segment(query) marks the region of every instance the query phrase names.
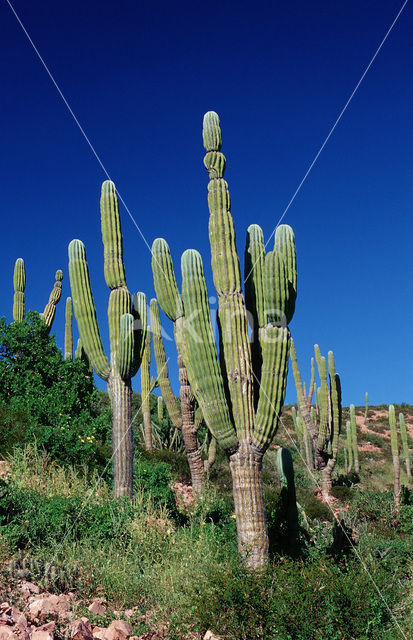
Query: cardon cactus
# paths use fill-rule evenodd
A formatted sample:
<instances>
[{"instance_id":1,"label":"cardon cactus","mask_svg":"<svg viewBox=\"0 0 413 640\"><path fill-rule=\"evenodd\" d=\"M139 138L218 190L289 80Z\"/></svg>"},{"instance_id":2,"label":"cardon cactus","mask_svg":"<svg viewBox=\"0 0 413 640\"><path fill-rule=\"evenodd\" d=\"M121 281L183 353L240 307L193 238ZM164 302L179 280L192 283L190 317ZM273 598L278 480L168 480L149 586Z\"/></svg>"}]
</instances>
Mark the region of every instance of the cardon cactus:
<instances>
[{"instance_id":1,"label":"cardon cactus","mask_svg":"<svg viewBox=\"0 0 413 640\"><path fill-rule=\"evenodd\" d=\"M166 315L180 320L176 333L193 392L199 405L208 428L228 455L232 477L239 549L249 567L258 568L266 564L268 556L268 537L266 528L262 478L262 458L277 430L285 394L290 340L288 325L294 313L296 294L296 265L294 235L290 226L282 225L276 229L274 249L266 254L262 230L258 225L251 225L247 232L245 301L242 289L242 280L235 240L234 222L230 212L230 200L227 182L223 178L226 160L221 151L221 133L218 115L210 111L204 116L203 137L206 152L204 163L210 178L208 187L209 229L213 278L218 297L218 321L221 352L219 357L212 326L202 259L196 250L187 250L181 260L182 282L182 299L178 292L171 261L165 267L155 251L154 283L159 303ZM252 322L252 349L248 333L247 311Z\"/></svg>"},{"instance_id":2,"label":"cardon cactus","mask_svg":"<svg viewBox=\"0 0 413 640\"><path fill-rule=\"evenodd\" d=\"M314 345L315 359L317 365L320 382L318 393L318 401L319 407L318 420L315 412L311 413L308 407L308 399L304 392L297 360L297 354L292 340L291 343L291 357L293 372L297 393L297 402L305 427L310 435L314 457L315 468L322 470L322 493L324 498L329 497L332 486L332 472L336 464L341 426L342 411L341 404L341 385L339 376L336 372L333 351L328 351L328 362L321 354L318 345Z\"/></svg>"},{"instance_id":3,"label":"cardon cactus","mask_svg":"<svg viewBox=\"0 0 413 640\"><path fill-rule=\"evenodd\" d=\"M162 422L164 418L164 402L162 396L158 396L157 401L157 418L159 422Z\"/></svg>"},{"instance_id":4,"label":"cardon cactus","mask_svg":"<svg viewBox=\"0 0 413 640\"><path fill-rule=\"evenodd\" d=\"M405 461L406 471L408 477L411 477L410 452L409 454L408 438L406 425L403 413L399 413L399 420L401 440L403 452L403 456Z\"/></svg>"},{"instance_id":5,"label":"cardon cactus","mask_svg":"<svg viewBox=\"0 0 413 640\"><path fill-rule=\"evenodd\" d=\"M389 420L391 444L391 448L393 461L394 475L394 496L395 510L399 511L401 502L400 501L401 496L400 479L400 468L399 445L396 421L395 410L394 405L389 405L388 411L389 413Z\"/></svg>"},{"instance_id":6,"label":"cardon cactus","mask_svg":"<svg viewBox=\"0 0 413 640\"><path fill-rule=\"evenodd\" d=\"M293 459L290 450L284 447L280 447L277 451L277 456L276 460L278 475L281 486L281 501L287 526L287 532L288 538L287 542L288 546L291 550L295 550L299 540L299 524L294 475Z\"/></svg>"},{"instance_id":7,"label":"cardon cactus","mask_svg":"<svg viewBox=\"0 0 413 640\"><path fill-rule=\"evenodd\" d=\"M56 306L60 300L62 292L62 287L63 273L61 270L57 270L55 276L55 283L53 288L50 294L48 303L46 305L42 315L45 323L49 327L49 331L51 329L54 319L56 311Z\"/></svg>"},{"instance_id":8,"label":"cardon cactus","mask_svg":"<svg viewBox=\"0 0 413 640\"><path fill-rule=\"evenodd\" d=\"M66 298L65 319L65 328L64 351L64 360L73 360L73 337L72 328L73 310L72 301L70 297Z\"/></svg>"},{"instance_id":9,"label":"cardon cactus","mask_svg":"<svg viewBox=\"0 0 413 640\"><path fill-rule=\"evenodd\" d=\"M25 316L25 297L26 275L24 262L22 258L18 258L15 263L13 280L14 288L13 315L13 320L16 322L20 322L24 320Z\"/></svg>"},{"instance_id":10,"label":"cardon cactus","mask_svg":"<svg viewBox=\"0 0 413 640\"><path fill-rule=\"evenodd\" d=\"M145 344L140 370L141 380L141 410L143 419L145 448L147 450L152 450L153 446L152 433L152 427L150 407L150 373L151 351L151 332L147 328Z\"/></svg>"},{"instance_id":11,"label":"cardon cactus","mask_svg":"<svg viewBox=\"0 0 413 640\"><path fill-rule=\"evenodd\" d=\"M350 415L351 433L352 443L353 459L354 469L357 474L360 472L360 468L358 450L358 441L357 426L355 410L355 407L352 403L350 406Z\"/></svg>"},{"instance_id":12,"label":"cardon cactus","mask_svg":"<svg viewBox=\"0 0 413 640\"><path fill-rule=\"evenodd\" d=\"M69 246L69 273L74 310L82 346L86 353L93 368L100 377L107 382L112 404L112 433L114 488L115 496L131 496L133 491L133 443L131 405L132 396L131 379L136 373L141 363L145 343L147 322L146 311L146 296L142 293L135 294L131 306L131 296L126 284L123 256L122 238L118 204L115 187L111 181L106 181L102 184L101 199L101 213L102 235L104 247L104 274L106 282L111 291L109 298L108 315L110 342L110 362L104 353L91 288L85 248L80 240L72 240Z\"/></svg>"},{"instance_id":13,"label":"cardon cactus","mask_svg":"<svg viewBox=\"0 0 413 640\"><path fill-rule=\"evenodd\" d=\"M168 306L168 299L170 302L175 294L179 295L175 281L164 278L163 269L168 267L171 274L172 264L169 249L163 240L159 239L154 242L152 249L153 258L152 263L157 292L160 293L163 303L170 313L169 317L173 320L175 329L175 338L177 346L180 389L180 407L178 404L172 390L170 383L166 357L161 332L161 324L158 304L156 299L152 299L150 303L150 323L153 334L154 350L159 384L171 421L175 428L181 431L189 465L193 489L198 493L202 490L204 483L204 466L197 438L197 434L200 424L195 424L195 397L191 390L186 369L182 355L184 345L180 339L180 328L183 321L182 317L183 311L182 305L176 309L173 303ZM176 286L176 291L171 289Z\"/></svg>"}]
</instances>

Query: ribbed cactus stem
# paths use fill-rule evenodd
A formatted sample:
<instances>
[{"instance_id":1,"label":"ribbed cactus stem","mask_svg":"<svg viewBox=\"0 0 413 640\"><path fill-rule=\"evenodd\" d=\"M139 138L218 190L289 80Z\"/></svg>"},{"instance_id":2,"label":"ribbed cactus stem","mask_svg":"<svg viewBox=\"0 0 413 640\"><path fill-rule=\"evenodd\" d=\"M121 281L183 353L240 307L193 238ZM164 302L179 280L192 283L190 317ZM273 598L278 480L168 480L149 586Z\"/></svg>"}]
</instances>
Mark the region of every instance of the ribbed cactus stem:
<instances>
[{"instance_id":1,"label":"ribbed cactus stem","mask_svg":"<svg viewBox=\"0 0 413 640\"><path fill-rule=\"evenodd\" d=\"M360 472L359 458L358 451L358 445L357 426L355 410L355 407L352 403L350 406L350 415L351 431L352 443L353 459L354 469L357 474Z\"/></svg>"},{"instance_id":2,"label":"ribbed cactus stem","mask_svg":"<svg viewBox=\"0 0 413 640\"><path fill-rule=\"evenodd\" d=\"M43 312L43 318L46 325L51 329L54 319L56 311L56 306L60 300L62 292L62 285L63 273L61 270L57 270L55 276L55 283L51 293L49 297L49 300Z\"/></svg>"},{"instance_id":3,"label":"ribbed cactus stem","mask_svg":"<svg viewBox=\"0 0 413 640\"><path fill-rule=\"evenodd\" d=\"M146 342L140 370L141 372L141 409L143 418L145 446L146 450L152 450L153 448L152 428L150 408L150 372L151 350L151 332L148 330L146 334Z\"/></svg>"},{"instance_id":4,"label":"ribbed cactus stem","mask_svg":"<svg viewBox=\"0 0 413 640\"><path fill-rule=\"evenodd\" d=\"M314 358L311 358L311 376L309 390L307 400L307 404L309 408L311 408L313 393L314 393L315 377L315 367Z\"/></svg>"},{"instance_id":5,"label":"ribbed cactus stem","mask_svg":"<svg viewBox=\"0 0 413 640\"><path fill-rule=\"evenodd\" d=\"M369 406L369 397L368 392L365 392L365 411L364 420L366 423L368 414Z\"/></svg>"},{"instance_id":6,"label":"ribbed cactus stem","mask_svg":"<svg viewBox=\"0 0 413 640\"><path fill-rule=\"evenodd\" d=\"M13 315L13 320L16 322L20 322L24 320L25 316L25 297L26 275L24 262L22 258L18 258L15 263L13 280L14 288Z\"/></svg>"},{"instance_id":7,"label":"ribbed cactus stem","mask_svg":"<svg viewBox=\"0 0 413 640\"><path fill-rule=\"evenodd\" d=\"M84 245L80 240L72 240L69 246L69 273L73 305L82 345L94 370L103 380L107 381L112 403L112 432L114 487L115 497L132 496L133 488L133 439L131 417L131 403L132 397L131 378L139 368L144 349L147 323L146 314L146 297L141 293L137 293L131 306L131 297L126 285L122 251L122 237L117 197L114 184L107 180L102 185L100 202L102 237L104 248L104 272L106 283L111 290L108 307L108 321L111 353L109 362L104 352L96 315Z\"/></svg>"},{"instance_id":8,"label":"ribbed cactus stem","mask_svg":"<svg viewBox=\"0 0 413 640\"><path fill-rule=\"evenodd\" d=\"M348 455L348 464L346 469L347 473L350 473L353 467L353 447L352 438L351 423L348 419L348 421L346 421L346 439Z\"/></svg>"},{"instance_id":9,"label":"ribbed cactus stem","mask_svg":"<svg viewBox=\"0 0 413 640\"><path fill-rule=\"evenodd\" d=\"M408 441L407 429L403 413L399 412L399 420L401 440L404 460L405 460L406 472L408 477L411 477L411 473L410 456Z\"/></svg>"},{"instance_id":10,"label":"ribbed cactus stem","mask_svg":"<svg viewBox=\"0 0 413 640\"><path fill-rule=\"evenodd\" d=\"M73 334L72 330L73 314L72 300L69 296L66 300L65 317L65 328L64 351L64 360L73 360Z\"/></svg>"},{"instance_id":11,"label":"ribbed cactus stem","mask_svg":"<svg viewBox=\"0 0 413 640\"><path fill-rule=\"evenodd\" d=\"M164 402L162 396L158 396L157 401L157 418L159 422L162 422L164 418Z\"/></svg>"},{"instance_id":12,"label":"ribbed cactus stem","mask_svg":"<svg viewBox=\"0 0 413 640\"><path fill-rule=\"evenodd\" d=\"M401 497L400 478L400 467L399 446L397 429L395 411L394 405L389 405L389 420L390 430L391 448L393 460L394 474L394 500L396 513L400 510Z\"/></svg>"}]
</instances>

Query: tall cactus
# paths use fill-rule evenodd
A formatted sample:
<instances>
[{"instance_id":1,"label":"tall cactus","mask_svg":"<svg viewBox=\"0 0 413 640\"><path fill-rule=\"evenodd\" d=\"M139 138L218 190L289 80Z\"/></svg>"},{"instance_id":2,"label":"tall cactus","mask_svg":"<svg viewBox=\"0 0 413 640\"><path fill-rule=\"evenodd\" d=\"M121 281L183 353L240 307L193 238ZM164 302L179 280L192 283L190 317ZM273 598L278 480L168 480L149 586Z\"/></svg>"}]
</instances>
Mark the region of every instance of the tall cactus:
<instances>
[{"instance_id":1,"label":"tall cactus","mask_svg":"<svg viewBox=\"0 0 413 640\"><path fill-rule=\"evenodd\" d=\"M366 423L368 415L369 405L369 399L368 392L365 392L365 410L364 419L364 423Z\"/></svg>"},{"instance_id":2,"label":"tall cactus","mask_svg":"<svg viewBox=\"0 0 413 640\"><path fill-rule=\"evenodd\" d=\"M403 452L403 456L405 461L406 471L408 477L411 477L410 452L409 454L408 438L406 425L403 413L399 412L399 418L400 432Z\"/></svg>"},{"instance_id":3,"label":"tall cactus","mask_svg":"<svg viewBox=\"0 0 413 640\"><path fill-rule=\"evenodd\" d=\"M314 345L315 359L317 365L320 382L318 393L319 412L318 421L316 412L310 412L308 406L308 399L304 393L294 344L291 340L291 357L293 372L296 388L298 406L303 419L303 423L311 438L315 468L322 470L322 494L326 500L330 494L332 485L332 473L336 463L339 444L339 436L341 429L341 386L340 379L335 370L334 356L332 351L328 351L328 362L321 354L318 345Z\"/></svg>"},{"instance_id":4,"label":"tall cactus","mask_svg":"<svg viewBox=\"0 0 413 640\"><path fill-rule=\"evenodd\" d=\"M355 407L352 403L350 406L350 416L351 432L352 444L354 471L359 475L360 469L358 449L358 441L357 426L355 410Z\"/></svg>"},{"instance_id":5,"label":"tall cactus","mask_svg":"<svg viewBox=\"0 0 413 640\"><path fill-rule=\"evenodd\" d=\"M112 436L114 487L115 496L131 496L133 491L133 438L131 420L131 404L132 396L131 379L136 373L141 363L145 342L147 322L146 311L146 296L142 293L135 294L131 309L131 298L126 282L124 269L121 227L115 186L110 180L102 183L101 200L102 237L104 246L104 272L106 283L111 290L108 307L108 317L110 340L110 363L104 353L91 288L85 248L80 240L72 240L69 246L69 273L74 310L82 345L96 373L107 382L111 397L112 411Z\"/></svg>"},{"instance_id":6,"label":"tall cactus","mask_svg":"<svg viewBox=\"0 0 413 640\"><path fill-rule=\"evenodd\" d=\"M140 371L141 377L141 408L143 419L144 430L145 450L153 450L152 427L150 405L150 372L151 350L151 331L147 329L146 336L145 346L142 359Z\"/></svg>"},{"instance_id":7,"label":"tall cactus","mask_svg":"<svg viewBox=\"0 0 413 640\"><path fill-rule=\"evenodd\" d=\"M54 319L56 311L56 306L60 300L62 292L62 286L63 274L62 270L57 270L55 276L55 283L53 288L50 294L48 303L47 303L43 312L43 318L46 325L51 329Z\"/></svg>"},{"instance_id":8,"label":"tall cactus","mask_svg":"<svg viewBox=\"0 0 413 640\"><path fill-rule=\"evenodd\" d=\"M389 410L389 419L391 442L391 448L393 460L394 476L394 496L395 510L397 513L400 509L401 488L400 487L400 467L399 446L397 430L395 411L394 405L389 405L388 412Z\"/></svg>"},{"instance_id":9,"label":"tall cactus","mask_svg":"<svg viewBox=\"0 0 413 640\"><path fill-rule=\"evenodd\" d=\"M351 423L348 419L346 422L346 440L348 456L348 463L346 467L346 473L350 473L353 467L353 441L351 427Z\"/></svg>"},{"instance_id":10,"label":"tall cactus","mask_svg":"<svg viewBox=\"0 0 413 640\"><path fill-rule=\"evenodd\" d=\"M163 277L163 268L168 273L168 268L173 269L168 247L165 242L159 239L154 242L152 249L153 258L152 263L157 289L163 303L168 310L175 327L174 333L178 352L178 362L180 389L180 408L177 402L170 384L167 362L161 332L161 324L158 304L156 299L152 299L150 303L150 322L153 333L154 349L159 383L162 393L171 421L175 428L181 431L190 470L192 485L195 492L201 492L204 485L204 466L197 438L197 434L200 424L195 424L195 399L189 383L188 375L182 355L185 346L180 337L182 320L183 309L181 305L177 311L174 305L168 305L168 300L172 300L177 291L176 283Z\"/></svg>"},{"instance_id":11,"label":"tall cactus","mask_svg":"<svg viewBox=\"0 0 413 640\"><path fill-rule=\"evenodd\" d=\"M73 309L71 296L66 299L65 318L65 328L64 351L64 360L73 360L73 334L72 329Z\"/></svg>"},{"instance_id":12,"label":"tall cactus","mask_svg":"<svg viewBox=\"0 0 413 640\"><path fill-rule=\"evenodd\" d=\"M159 422L162 422L164 418L164 402L162 396L158 396L157 401L157 418Z\"/></svg>"},{"instance_id":13,"label":"tall cactus","mask_svg":"<svg viewBox=\"0 0 413 640\"><path fill-rule=\"evenodd\" d=\"M294 312L296 293L296 265L294 236L290 226L282 225L276 229L274 250L265 253L262 229L256 225L249 227L247 237L245 302L242 290L242 281L227 183L223 178L226 160L221 151L221 133L218 115L209 111L204 117L203 138L206 151L204 162L210 178L208 187L209 231L213 279L218 296L218 320L221 348L219 357L212 326L202 259L196 250L185 251L181 259L182 280L182 300L179 295L171 261L165 267L157 255L154 272L155 289L162 309L171 318L170 311L181 320L176 331L192 389L209 429L228 456L232 477L239 550L250 568L264 567L268 558L268 537L266 528L262 478L262 458L277 430L285 394L290 338L288 326ZM252 336L256 341L251 349L247 323L247 309L253 322Z\"/></svg>"},{"instance_id":14,"label":"tall cactus","mask_svg":"<svg viewBox=\"0 0 413 640\"><path fill-rule=\"evenodd\" d=\"M13 320L16 322L20 322L24 320L25 316L25 297L26 275L24 262L22 258L18 258L15 263L13 280L14 288L13 315Z\"/></svg>"}]
</instances>

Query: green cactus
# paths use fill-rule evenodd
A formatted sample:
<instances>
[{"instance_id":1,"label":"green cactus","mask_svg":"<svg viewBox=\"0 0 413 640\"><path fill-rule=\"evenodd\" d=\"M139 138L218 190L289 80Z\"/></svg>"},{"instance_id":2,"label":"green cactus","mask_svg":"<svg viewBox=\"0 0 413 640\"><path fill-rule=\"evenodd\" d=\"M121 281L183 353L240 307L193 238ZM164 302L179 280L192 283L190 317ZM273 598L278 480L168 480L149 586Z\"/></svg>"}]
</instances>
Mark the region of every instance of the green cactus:
<instances>
[{"instance_id":1,"label":"green cactus","mask_svg":"<svg viewBox=\"0 0 413 640\"><path fill-rule=\"evenodd\" d=\"M165 352L161 332L161 324L158 304L156 299L152 299L150 303L150 321L153 334L154 349L159 383L171 421L175 428L181 431L191 475L191 480L194 491L198 492L202 491L204 483L204 466L197 438L197 434L200 424L195 423L195 399L190 387L187 373L181 353L185 347L179 336L180 332L179 328L182 321L182 316L176 317L176 306L174 302L169 306L170 316L174 322L175 330L175 336L178 352L178 362L180 386L180 408L177 402L171 387ZM164 257L168 255L169 248L165 247L161 241L155 241L152 251L153 255L153 270L157 280L157 291L163 291L162 298L168 309L167 301L172 299L177 293L177 289L172 291L162 273L158 273L161 263L166 267L172 268L172 263ZM183 307L178 305L178 313L183 314ZM181 300L178 293L177 299Z\"/></svg>"},{"instance_id":2,"label":"green cactus","mask_svg":"<svg viewBox=\"0 0 413 640\"><path fill-rule=\"evenodd\" d=\"M218 115L209 111L204 117L203 136L206 153L204 163L210 178L208 187L209 231L213 280L218 296L218 318L221 350L218 354L211 322L208 297L201 256L194 250L185 251L181 259L182 282L182 300L179 295L169 251L165 242L163 252L157 251L153 264L155 289L160 306L171 319L180 321L176 331L178 348L181 352L187 369L190 383L208 428L229 457L232 476L239 549L250 567L259 568L266 564L268 557L268 538L266 530L262 480L262 457L272 441L277 430L285 393L290 339L288 324L293 316L296 296L296 266L294 236L291 227L280 225L275 232L274 250L265 255L262 232L256 224L248 228L246 256L246 303L241 289L242 281L227 183L223 178L226 160L221 151L221 133ZM252 321L252 349L248 333L247 311Z\"/></svg>"},{"instance_id":3,"label":"green cactus","mask_svg":"<svg viewBox=\"0 0 413 640\"><path fill-rule=\"evenodd\" d=\"M57 270L55 276L55 283L53 288L50 294L48 303L46 305L42 315L45 323L50 330L52 326L54 319L56 311L56 306L60 300L62 292L62 287L63 273L61 270Z\"/></svg>"},{"instance_id":4,"label":"green cactus","mask_svg":"<svg viewBox=\"0 0 413 640\"><path fill-rule=\"evenodd\" d=\"M344 447L344 467L347 473L348 468L349 464L348 459L348 455L347 451L348 451L347 447Z\"/></svg>"},{"instance_id":5,"label":"green cactus","mask_svg":"<svg viewBox=\"0 0 413 640\"><path fill-rule=\"evenodd\" d=\"M65 330L64 353L64 360L73 360L73 345L72 322L73 312L72 301L70 297L66 298L65 319Z\"/></svg>"},{"instance_id":6,"label":"green cactus","mask_svg":"<svg viewBox=\"0 0 413 640\"><path fill-rule=\"evenodd\" d=\"M146 296L142 293L135 294L131 310L131 297L126 284L123 262L122 239L117 197L114 184L108 180L102 184L101 207L102 236L104 247L104 271L106 283L111 290L108 307L108 317L110 340L110 363L104 352L99 330L91 288L84 244L79 240L72 240L69 246L69 273L74 311L77 322L81 343L93 368L100 377L107 382L111 397L112 411L112 436L114 483L115 496L131 496L133 491L133 440L131 424L131 402L132 396L131 379L136 373L141 363L146 337L147 318L146 313Z\"/></svg>"},{"instance_id":7,"label":"green cactus","mask_svg":"<svg viewBox=\"0 0 413 640\"><path fill-rule=\"evenodd\" d=\"M368 414L369 406L369 399L368 392L365 392L365 410L364 421L366 424Z\"/></svg>"},{"instance_id":8,"label":"green cactus","mask_svg":"<svg viewBox=\"0 0 413 640\"><path fill-rule=\"evenodd\" d=\"M346 473L350 473L353 467L353 444L351 427L351 423L348 419L348 421L346 421L346 438L348 457L348 463L346 467Z\"/></svg>"},{"instance_id":9,"label":"green cactus","mask_svg":"<svg viewBox=\"0 0 413 640\"><path fill-rule=\"evenodd\" d=\"M358 444L357 425L355 411L355 407L352 403L350 406L350 416L351 430L352 444L354 471L359 475L360 469L358 450Z\"/></svg>"},{"instance_id":10,"label":"green cactus","mask_svg":"<svg viewBox=\"0 0 413 640\"><path fill-rule=\"evenodd\" d=\"M279 480L281 485L281 501L287 526L287 546L292 550L296 550L299 539L299 524L294 475L293 459L290 450L284 447L277 449L277 455L276 460Z\"/></svg>"},{"instance_id":11,"label":"green cactus","mask_svg":"<svg viewBox=\"0 0 413 640\"><path fill-rule=\"evenodd\" d=\"M164 418L164 402L162 396L158 396L157 401L157 418L159 422L162 422Z\"/></svg>"},{"instance_id":12,"label":"green cactus","mask_svg":"<svg viewBox=\"0 0 413 640\"><path fill-rule=\"evenodd\" d=\"M140 369L141 379L141 409L143 418L145 446L146 450L153 450L152 425L150 407L150 372L151 350L151 334L150 330L146 330L146 340Z\"/></svg>"},{"instance_id":13,"label":"green cactus","mask_svg":"<svg viewBox=\"0 0 413 640\"><path fill-rule=\"evenodd\" d=\"M401 440L403 452L403 456L405 461L406 471L408 477L411 477L410 455L409 451L407 431L406 425L403 413L399 413L399 420Z\"/></svg>"},{"instance_id":14,"label":"green cactus","mask_svg":"<svg viewBox=\"0 0 413 640\"><path fill-rule=\"evenodd\" d=\"M320 380L320 386L317 394L319 406L318 421L316 411L309 410L308 399L304 393L294 344L292 340L290 353L297 394L297 402L307 431L311 441L309 449L313 452L315 468L322 470L322 493L325 500L330 495L332 484L332 473L336 463L339 444L339 436L341 429L341 386L340 379L335 370L334 356L332 351L328 351L328 363L322 355L318 346L314 344L315 359Z\"/></svg>"},{"instance_id":15,"label":"green cactus","mask_svg":"<svg viewBox=\"0 0 413 640\"><path fill-rule=\"evenodd\" d=\"M13 315L13 320L16 322L20 322L24 320L25 316L25 297L26 275L24 262L22 258L18 258L15 263L13 280L14 288Z\"/></svg>"},{"instance_id":16,"label":"green cactus","mask_svg":"<svg viewBox=\"0 0 413 640\"><path fill-rule=\"evenodd\" d=\"M395 510L397 513L400 509L401 499L400 476L400 467L399 446L397 429L395 411L394 405L390 404L388 409L389 413L390 436L391 442L391 448L393 460L394 474L394 496Z\"/></svg>"}]
</instances>

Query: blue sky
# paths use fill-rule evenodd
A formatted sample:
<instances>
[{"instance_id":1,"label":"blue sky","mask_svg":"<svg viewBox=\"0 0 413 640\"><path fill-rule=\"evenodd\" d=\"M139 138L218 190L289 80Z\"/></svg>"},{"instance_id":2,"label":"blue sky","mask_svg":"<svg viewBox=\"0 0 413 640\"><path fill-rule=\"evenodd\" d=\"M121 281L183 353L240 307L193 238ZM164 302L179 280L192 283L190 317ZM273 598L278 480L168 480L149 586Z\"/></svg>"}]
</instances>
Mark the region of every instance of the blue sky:
<instances>
[{"instance_id":1,"label":"blue sky","mask_svg":"<svg viewBox=\"0 0 413 640\"><path fill-rule=\"evenodd\" d=\"M13 4L149 244L160 235L170 243L178 275L181 253L188 247L201 251L213 296L208 237L207 174L204 168L201 130L203 113L211 108L220 114L237 240L242 264L246 229L253 222L260 224L267 239L403 3L399 0L334 3L323 1L190 2L142 1L34 2L15 0ZM413 184L412 69L412 8L408 4L283 220L295 229L299 272L296 313L291 325L303 374L307 379L314 342L318 342L323 353L333 349L342 382L344 403L362 404L367 390L371 403L412 402L413 345L411 319L413 310L412 223ZM70 294L67 266L67 246L72 238L81 238L86 246L101 331L107 345L107 288L104 281L99 209L100 186L105 176L5 1L0 3L0 45L2 148L2 233L0 314L11 320L14 259L24 257L27 272L26 307L42 311L52 287L56 268L64 270L63 291L54 326L59 346L63 347L65 297ZM125 266L129 288L154 296L149 250L122 206ZM171 378L176 379L176 355L173 344L167 345ZM296 400L292 378L287 389L287 402ZM140 389L139 373L132 385Z\"/></svg>"}]
</instances>

